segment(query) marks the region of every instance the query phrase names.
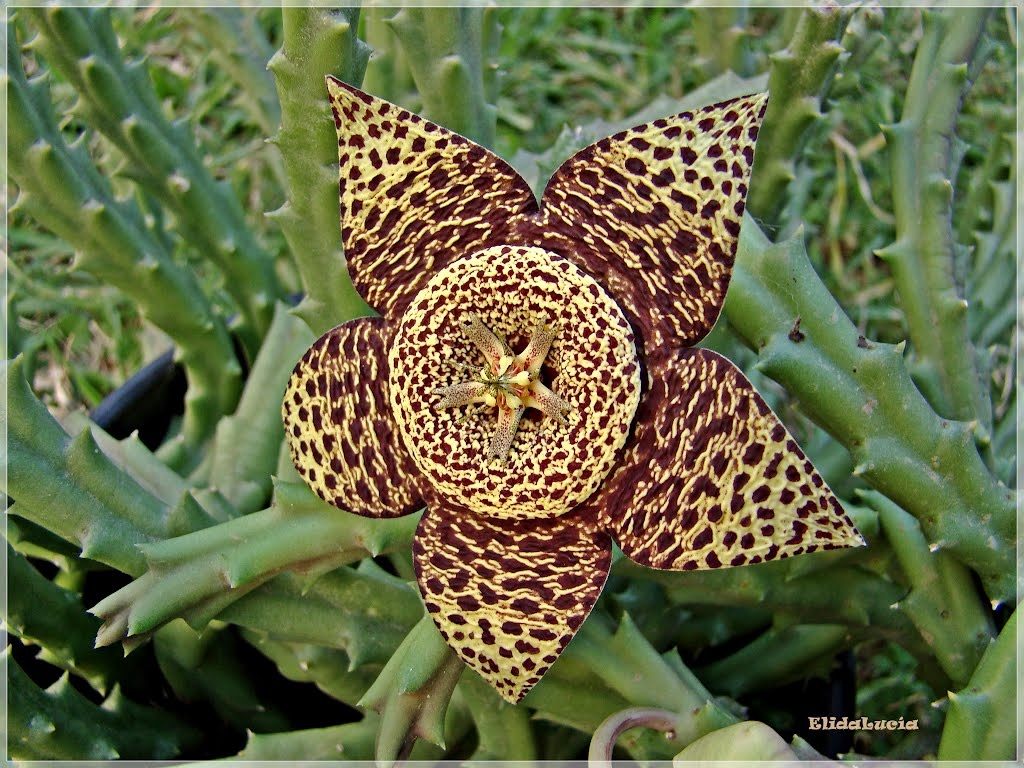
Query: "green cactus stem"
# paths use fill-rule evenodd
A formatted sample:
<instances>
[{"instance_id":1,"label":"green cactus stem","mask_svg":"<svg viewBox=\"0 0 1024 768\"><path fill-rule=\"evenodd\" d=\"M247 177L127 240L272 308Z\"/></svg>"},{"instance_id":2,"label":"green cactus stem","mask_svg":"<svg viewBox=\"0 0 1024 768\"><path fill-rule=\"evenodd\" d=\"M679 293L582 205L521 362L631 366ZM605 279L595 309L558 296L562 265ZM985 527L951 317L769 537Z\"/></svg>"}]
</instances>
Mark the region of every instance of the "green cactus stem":
<instances>
[{"instance_id":1,"label":"green cactus stem","mask_svg":"<svg viewBox=\"0 0 1024 768\"><path fill-rule=\"evenodd\" d=\"M225 183L217 182L206 167L184 121L171 124L165 117L142 62L124 62L110 20L110 10L50 6L24 10L40 32L28 46L42 54L50 65L75 87L79 97L76 110L86 122L117 146L127 160L123 171L174 214L177 228L197 252L210 259L224 275L226 289L237 304L245 322L236 329L250 355L254 356L260 339L270 324L274 300L280 293L270 257L257 242L245 219L240 203Z\"/></svg>"},{"instance_id":2,"label":"green cactus stem","mask_svg":"<svg viewBox=\"0 0 1024 768\"><path fill-rule=\"evenodd\" d=\"M350 281L342 252L338 213L338 154L336 133L326 94L325 76L330 74L356 86L360 85L370 49L355 36L359 10L288 7L283 9L284 37L282 48L271 58L268 66L274 77L281 106L281 127L274 140L281 153L288 181L288 195L284 206L267 215L279 223L292 252L302 280L305 297L296 312L317 336L339 323L371 312Z\"/></svg>"},{"instance_id":3,"label":"green cactus stem","mask_svg":"<svg viewBox=\"0 0 1024 768\"><path fill-rule=\"evenodd\" d=\"M0 657L7 685L8 707L8 754L16 760L75 760L168 759L176 757L182 749L196 743L199 734L168 713L154 708L140 706L124 698L116 688L101 705L95 704L73 688L66 674L46 690L39 689L11 657L7 647Z\"/></svg>"},{"instance_id":4,"label":"green cactus stem","mask_svg":"<svg viewBox=\"0 0 1024 768\"><path fill-rule=\"evenodd\" d=\"M967 687L955 693L948 693L949 707L938 751L938 760L976 760L1013 761L1015 754L1020 723L1016 715L1016 693L1020 675L1016 667L1018 609L1003 628L998 637L985 652Z\"/></svg>"},{"instance_id":5,"label":"green cactus stem","mask_svg":"<svg viewBox=\"0 0 1024 768\"><path fill-rule=\"evenodd\" d=\"M83 561L78 558L79 548L57 536L45 528L19 516L16 503L6 509L6 536L8 544L19 554L51 563L61 571L69 574L81 572L93 565L90 561Z\"/></svg>"},{"instance_id":6,"label":"green cactus stem","mask_svg":"<svg viewBox=\"0 0 1024 768\"><path fill-rule=\"evenodd\" d=\"M7 392L6 409L0 419L0 426L7 431L6 484L2 490L16 501L15 513L81 548L82 555L137 577L145 570L145 560L138 546L211 525L212 519L187 491L172 506L156 498L112 462L99 448L90 430L84 430L71 439L32 393L24 377L21 357L1 365L0 378Z\"/></svg>"},{"instance_id":7,"label":"green cactus stem","mask_svg":"<svg viewBox=\"0 0 1024 768\"><path fill-rule=\"evenodd\" d=\"M944 418L971 424L978 444L984 448L990 442L991 408L987 386L982 386L968 330L966 301L955 276L960 247L954 240L951 219L955 166L953 140L959 106L970 83L969 71L990 10L981 8L954 14L927 13L924 18L925 33L918 47L900 121L885 128L891 158L896 241L876 253L890 264L914 353L911 375L938 414Z\"/></svg>"},{"instance_id":8,"label":"green cactus stem","mask_svg":"<svg viewBox=\"0 0 1024 768\"><path fill-rule=\"evenodd\" d=\"M994 631L989 612L979 599L969 570L946 552L930 552L926 539L917 520L877 492L863 492L863 499L878 511L885 536L895 555L911 591L899 602L898 610L909 616L934 652L937 660L954 684L962 685L967 682L993 637Z\"/></svg>"},{"instance_id":9,"label":"green cactus stem","mask_svg":"<svg viewBox=\"0 0 1024 768\"><path fill-rule=\"evenodd\" d=\"M726 317L747 344L758 352L758 369L780 383L796 400L804 412L849 450L855 462L854 472L918 519L931 548L947 550L980 575L990 599L1009 600L1014 593L1013 564L1015 497L989 473L978 453L968 424L941 419L923 398L906 372L900 347L866 341L816 275L807 258L801 235L779 244L771 244L749 216L744 221L737 260L725 307ZM797 343L788 337L796 317L801 319L802 340ZM833 594L844 594L842 586Z\"/></svg>"},{"instance_id":10,"label":"green cactus stem","mask_svg":"<svg viewBox=\"0 0 1024 768\"><path fill-rule=\"evenodd\" d=\"M219 493L205 489L196 489L143 444L136 433L122 440L115 439L94 423L83 413L76 411L64 417L63 426L73 438L86 430L90 430L97 445L113 464L126 473L147 491L168 506L175 506L184 494L189 493L195 498L213 521L220 522L238 514ZM175 535L190 531L180 530Z\"/></svg>"},{"instance_id":11,"label":"green cactus stem","mask_svg":"<svg viewBox=\"0 0 1024 768\"><path fill-rule=\"evenodd\" d=\"M149 634L171 619L182 617L198 630L233 602L284 570L300 572L312 580L339 566L386 552L393 547L408 546L417 521L416 515L390 520L372 520L340 511L315 497L306 485L276 484L273 507L180 537L138 547L149 569L144 575L94 606L90 611L105 620L96 644L105 645L124 640L129 648L145 640Z\"/></svg>"},{"instance_id":12,"label":"green cactus stem","mask_svg":"<svg viewBox=\"0 0 1024 768\"><path fill-rule=\"evenodd\" d=\"M466 666L441 637L431 618L425 614L404 640L360 702L360 706L380 713L380 722L374 754L379 765L388 766L408 758L417 739L424 739L444 749L446 741L445 721L450 698Z\"/></svg>"},{"instance_id":13,"label":"green cactus stem","mask_svg":"<svg viewBox=\"0 0 1024 768\"><path fill-rule=\"evenodd\" d=\"M268 72L266 64L274 52L261 27L257 13L235 7L199 7L183 12L189 14L189 20L203 39L214 63L227 74L237 89L235 98L266 138L273 136L280 127L281 111L272 76ZM277 180L284 187L286 180L283 165L279 157L271 152L269 165Z\"/></svg>"},{"instance_id":14,"label":"green cactus stem","mask_svg":"<svg viewBox=\"0 0 1024 768\"><path fill-rule=\"evenodd\" d=\"M294 365L313 341L314 337L303 322L290 314L286 306L278 302L273 320L248 376L242 396L234 413L219 422L210 451L209 475L214 487L234 508L238 515L245 515L265 506L271 491L272 475L276 467L284 433L279 411L281 398Z\"/></svg>"},{"instance_id":15,"label":"green cactus stem","mask_svg":"<svg viewBox=\"0 0 1024 768\"><path fill-rule=\"evenodd\" d=\"M754 73L754 63L749 44L749 9L745 7L717 7L713 5L694 5L693 10L693 31L699 58L709 76L716 76L730 71L742 77L747 77Z\"/></svg>"},{"instance_id":16,"label":"green cactus stem","mask_svg":"<svg viewBox=\"0 0 1024 768\"><path fill-rule=\"evenodd\" d=\"M746 206L762 223L775 224L787 200L788 186L795 176L795 165L808 134L814 125L821 122L823 102L843 51L840 41L853 11L835 6L803 8L787 47L770 55L770 71L768 89L771 95L763 126L759 134L751 187Z\"/></svg>"},{"instance_id":17,"label":"green cactus stem","mask_svg":"<svg viewBox=\"0 0 1024 768\"><path fill-rule=\"evenodd\" d=\"M848 626L823 624L802 624L770 629L738 651L718 661L696 670L696 674L707 685L714 690L735 698L757 691L816 676L827 678L836 653L852 645L853 637Z\"/></svg>"},{"instance_id":18,"label":"green cactus stem","mask_svg":"<svg viewBox=\"0 0 1024 768\"><path fill-rule=\"evenodd\" d=\"M382 669L381 665L365 665L354 668L344 651L311 644L283 642L272 639L264 632L242 629L242 637L251 645L275 664L280 674L292 681L315 684L325 694L352 707L356 705L370 687Z\"/></svg>"},{"instance_id":19,"label":"green cactus stem","mask_svg":"<svg viewBox=\"0 0 1024 768\"><path fill-rule=\"evenodd\" d=\"M84 678L98 691L106 693L116 676L120 657L115 649L95 649L93 643L100 621L87 614L77 594L61 587L43 576L26 558L7 545L7 605L2 617L5 629L18 637L24 642L40 646L38 658Z\"/></svg>"},{"instance_id":20,"label":"green cactus stem","mask_svg":"<svg viewBox=\"0 0 1024 768\"><path fill-rule=\"evenodd\" d=\"M138 304L143 314L173 339L189 382L181 436L193 450L211 436L220 416L234 409L240 386L240 371L229 335L191 273L176 264L163 242L148 230L139 207L129 200L116 200L109 185L92 164L82 144L69 147L61 136L45 83L38 79L30 84L25 77L13 25L8 28L8 62L7 85L9 128L10 170L19 187L18 206L74 247L77 253L75 266L118 288Z\"/></svg>"},{"instance_id":21,"label":"green cactus stem","mask_svg":"<svg viewBox=\"0 0 1024 768\"><path fill-rule=\"evenodd\" d=\"M372 51L363 80L363 88L368 92L419 113L422 105L416 104L416 87L403 51L388 22L397 9L373 5L363 9L361 16L363 24L363 36Z\"/></svg>"},{"instance_id":22,"label":"green cactus stem","mask_svg":"<svg viewBox=\"0 0 1024 768\"><path fill-rule=\"evenodd\" d=\"M511 761L533 761L539 757L528 710L506 703L488 683L473 671L466 671L463 675L457 690L462 697L474 725L478 738L478 745L469 760L474 761L506 760Z\"/></svg>"},{"instance_id":23,"label":"green cactus stem","mask_svg":"<svg viewBox=\"0 0 1024 768\"><path fill-rule=\"evenodd\" d=\"M179 620L165 625L154 636L155 655L161 671L179 701L189 704L201 701L208 702L224 721L250 730L274 731L287 729L289 722L287 716L277 707L262 698L255 688L251 672L241 661L239 655L240 640L232 633L210 628L201 633L196 632Z\"/></svg>"},{"instance_id":24,"label":"green cactus stem","mask_svg":"<svg viewBox=\"0 0 1024 768\"><path fill-rule=\"evenodd\" d=\"M437 123L486 147L494 145L497 112L493 61L500 38L500 28L496 7L405 7L388 21L400 44L413 79L422 98L424 115Z\"/></svg>"},{"instance_id":25,"label":"green cactus stem","mask_svg":"<svg viewBox=\"0 0 1024 768\"><path fill-rule=\"evenodd\" d=\"M868 568L856 564L832 563L828 553L767 563L740 569L726 569L690 572L682 574L642 568L624 560L616 565L617 574L656 581L665 587L667 598L674 603L687 606L709 605L756 608L770 606L777 619L803 624L840 624L857 631L871 627L873 632L898 642L920 658L930 658L932 652L922 641L912 622L900 612L890 608L904 596L906 590ZM797 565L807 559L817 560L820 567Z\"/></svg>"},{"instance_id":26,"label":"green cactus stem","mask_svg":"<svg viewBox=\"0 0 1024 768\"><path fill-rule=\"evenodd\" d=\"M417 590L411 585L387 573L370 561L365 561L357 568L341 567L321 577L312 585L304 586L300 577L292 574L283 574L245 596L219 614L218 619L258 632L274 641L307 644L343 650L352 668L385 663L398 648L409 629L422 617L423 609Z\"/></svg>"},{"instance_id":27,"label":"green cactus stem","mask_svg":"<svg viewBox=\"0 0 1024 768\"><path fill-rule=\"evenodd\" d=\"M1005 339L1016 320L1016 305L1014 301L1015 277L1015 261L1014 256L1017 206L1016 165L1012 162L1009 180L1000 182L993 182L990 189L993 199L993 220L991 229L974 232L975 248L973 263L969 276L968 290L973 311L969 314L969 325L971 336L979 348L984 349Z\"/></svg>"},{"instance_id":28,"label":"green cactus stem","mask_svg":"<svg viewBox=\"0 0 1024 768\"><path fill-rule=\"evenodd\" d=\"M662 655L654 649L626 613L613 633L610 619L595 611L588 619L558 661L523 701L524 705L536 710L536 717L592 734L608 717L632 707L656 707L671 712L675 720L671 739L661 732L644 728L629 730L617 740L637 760L666 760L700 735L736 722L738 718L711 695L683 663L674 650Z\"/></svg>"},{"instance_id":29,"label":"green cactus stem","mask_svg":"<svg viewBox=\"0 0 1024 768\"><path fill-rule=\"evenodd\" d=\"M282 733L250 733L245 747L235 758L244 761L300 761L323 760L372 761L374 754L374 743L379 725L376 717L367 717L357 722L324 728L301 730Z\"/></svg>"}]
</instances>

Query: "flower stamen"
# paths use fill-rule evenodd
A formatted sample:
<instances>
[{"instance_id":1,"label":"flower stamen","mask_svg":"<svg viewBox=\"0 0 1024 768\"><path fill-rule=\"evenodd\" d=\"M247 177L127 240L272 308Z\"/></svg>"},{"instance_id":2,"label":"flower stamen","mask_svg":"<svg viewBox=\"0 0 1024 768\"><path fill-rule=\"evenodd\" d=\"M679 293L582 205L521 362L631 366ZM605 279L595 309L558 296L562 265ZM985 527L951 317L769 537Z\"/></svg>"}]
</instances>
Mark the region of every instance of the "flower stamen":
<instances>
[{"instance_id":1,"label":"flower stamen","mask_svg":"<svg viewBox=\"0 0 1024 768\"><path fill-rule=\"evenodd\" d=\"M464 332L485 358L485 364L480 370L459 363L461 369L475 374L471 380L440 388L433 392L442 397L437 407L444 409L481 404L481 408L475 409L469 413L494 407L498 409L496 430L487 452L487 459L504 460L508 454L522 418L527 409L532 408L564 425L568 424L567 415L571 407L540 380L541 368L557 334L553 327L542 323L535 325L526 348L517 355L474 314L463 325Z\"/></svg>"}]
</instances>

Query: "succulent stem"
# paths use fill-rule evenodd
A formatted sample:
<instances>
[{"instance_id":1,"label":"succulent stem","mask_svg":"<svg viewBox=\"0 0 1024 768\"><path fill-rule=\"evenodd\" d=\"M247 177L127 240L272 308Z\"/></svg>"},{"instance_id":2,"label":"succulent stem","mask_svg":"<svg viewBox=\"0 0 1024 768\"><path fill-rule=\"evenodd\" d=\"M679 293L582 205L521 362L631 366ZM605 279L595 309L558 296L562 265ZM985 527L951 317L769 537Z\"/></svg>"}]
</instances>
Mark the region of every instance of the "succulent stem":
<instances>
[{"instance_id":1,"label":"succulent stem","mask_svg":"<svg viewBox=\"0 0 1024 768\"><path fill-rule=\"evenodd\" d=\"M388 551L392 547L407 545L418 519L414 515L392 520L372 520L342 512L317 499L305 484L276 484L273 507L204 530L141 548L150 569L142 576L97 604L89 611L105 620L96 641L101 646L124 640L129 648L143 642L153 631L174 618L183 617L195 628L201 628L229 605L284 570L301 572L313 579L341 565Z\"/></svg>"},{"instance_id":2,"label":"succulent stem","mask_svg":"<svg viewBox=\"0 0 1024 768\"><path fill-rule=\"evenodd\" d=\"M1018 656L1017 629L1019 607L986 651L966 687L955 693L949 692L949 709L938 750L938 760L977 760L1010 761L1014 760L1020 722L1016 713L1019 670L1015 669Z\"/></svg>"},{"instance_id":3,"label":"succulent stem","mask_svg":"<svg viewBox=\"0 0 1024 768\"><path fill-rule=\"evenodd\" d=\"M408 758L418 738L425 739L443 748L445 744L445 717L452 694L466 666L441 637L430 617L425 614L407 636L360 702L360 706L374 710L381 715L375 753L379 767L391 766Z\"/></svg>"},{"instance_id":4,"label":"succulent stem","mask_svg":"<svg viewBox=\"0 0 1024 768\"><path fill-rule=\"evenodd\" d=\"M890 264L913 349L912 376L939 416L975 425L975 440L984 448L990 440L992 417L988 389L979 378L973 346L968 333L967 306L955 272L961 249L954 240L951 218L955 164L953 143L959 106L970 84L970 70L990 9L976 9L956 14L926 13L924 35L918 47L900 121L886 128L892 168L896 241L877 253Z\"/></svg>"},{"instance_id":5,"label":"succulent stem","mask_svg":"<svg viewBox=\"0 0 1024 768\"><path fill-rule=\"evenodd\" d=\"M176 263L166 245L145 226L143 214L133 201L115 199L108 181L100 175L81 144L69 147L62 137L50 103L48 87L40 80L27 82L12 24L8 29L8 98L10 170L19 187L18 206L26 210L41 224L71 244L78 254L75 266L118 288L138 304L143 314L174 340L189 383L181 437L193 451L211 436L219 418L234 409L240 386L240 368L224 322L213 310L193 274Z\"/></svg>"},{"instance_id":6,"label":"succulent stem","mask_svg":"<svg viewBox=\"0 0 1024 768\"><path fill-rule=\"evenodd\" d=\"M237 408L233 414L220 419L209 453L209 473L212 484L234 508L236 514L244 515L262 508L267 502L271 489L273 475L284 436L279 410L280 400L294 365L314 339L305 324L291 314L285 305L277 303L271 325L249 373Z\"/></svg>"},{"instance_id":7,"label":"succulent stem","mask_svg":"<svg viewBox=\"0 0 1024 768\"><path fill-rule=\"evenodd\" d=\"M822 105L843 51L840 42L852 11L838 6L803 7L788 45L783 49L772 53L768 87L771 96L758 140L747 207L755 217L769 225L775 225L787 200L788 187L795 175L795 165L812 125L822 122Z\"/></svg>"},{"instance_id":8,"label":"succulent stem","mask_svg":"<svg viewBox=\"0 0 1024 768\"><path fill-rule=\"evenodd\" d=\"M909 594L900 601L900 610L908 615L918 628L921 635L932 648L939 663L955 685L962 685L966 683L993 637L994 629L987 607L980 601L968 569L945 551L930 552L927 541L917 520L877 492L865 492L861 495L867 503L877 510L885 536L897 559L910 588Z\"/></svg>"},{"instance_id":9,"label":"succulent stem","mask_svg":"<svg viewBox=\"0 0 1024 768\"><path fill-rule=\"evenodd\" d=\"M992 476L979 455L968 425L941 419L921 395L906 372L900 347L866 341L819 279L807 259L801 236L772 245L750 217L744 220L737 260L725 307L726 316L745 342L759 353L758 369L782 384L801 406L803 411L846 447L857 464L854 472L917 518L929 542L938 542L961 561L979 573L990 598L1009 599L1014 593L1013 545L1015 522L1015 495ZM795 318L800 316L803 339L799 344L788 338Z\"/></svg>"},{"instance_id":10,"label":"succulent stem","mask_svg":"<svg viewBox=\"0 0 1024 768\"><path fill-rule=\"evenodd\" d=\"M486 147L492 147L494 142L497 110L494 102L496 98L491 61L498 46L500 31L496 8L422 7L407 7L402 9L387 22L397 37L413 79L423 101L424 115L437 123Z\"/></svg>"},{"instance_id":11,"label":"succulent stem","mask_svg":"<svg viewBox=\"0 0 1024 768\"><path fill-rule=\"evenodd\" d=\"M38 645L41 650L38 658L85 678L98 691L105 694L116 677L120 654L110 649L94 649L93 642L100 622L85 612L78 595L59 586L45 577L23 556L8 546L7 555L8 599L3 618L5 628L24 642Z\"/></svg>"},{"instance_id":12,"label":"succulent stem","mask_svg":"<svg viewBox=\"0 0 1024 768\"><path fill-rule=\"evenodd\" d=\"M94 703L73 688L66 674L46 690L39 689L12 658L9 646L0 654L0 667L7 683L8 711L8 748L10 757L16 760L66 760L169 759L178 756L182 749L198 741L199 733L169 713L150 706L140 706L125 699L116 688L101 705Z\"/></svg>"},{"instance_id":13,"label":"succulent stem","mask_svg":"<svg viewBox=\"0 0 1024 768\"><path fill-rule=\"evenodd\" d=\"M270 257L259 244L247 224L239 202L229 188L212 177L184 124L167 121L142 63L125 63L110 21L110 9L49 6L25 10L40 32L31 45L78 91L77 111L91 126L105 135L126 156L126 173L175 214L176 225L185 239L200 253L212 260L224 275L226 289L237 304L246 323L237 329L249 354L254 357L260 339L270 324L273 302L280 292Z\"/></svg>"},{"instance_id":14,"label":"succulent stem","mask_svg":"<svg viewBox=\"0 0 1024 768\"><path fill-rule=\"evenodd\" d=\"M318 336L343 321L372 312L355 290L347 273L341 243L338 209L338 158L337 137L329 107L324 77L332 74L350 84L360 85L370 51L356 36L358 9L287 7L283 9L284 38L282 46L266 65L273 75L281 105L281 127L274 140L281 153L288 181L287 202L269 216L280 224L299 270L305 295L296 312Z\"/></svg>"},{"instance_id":15,"label":"succulent stem","mask_svg":"<svg viewBox=\"0 0 1024 768\"><path fill-rule=\"evenodd\" d=\"M137 546L208 526L214 520L186 490L173 506L157 498L116 465L100 449L88 428L72 439L60 426L41 402L33 395L24 377L21 357L0 366L0 377L8 396L0 424L8 436L6 463L8 469L4 491L16 501L16 513L81 548L83 557L102 562L136 577L145 571L145 560Z\"/></svg>"}]
</instances>

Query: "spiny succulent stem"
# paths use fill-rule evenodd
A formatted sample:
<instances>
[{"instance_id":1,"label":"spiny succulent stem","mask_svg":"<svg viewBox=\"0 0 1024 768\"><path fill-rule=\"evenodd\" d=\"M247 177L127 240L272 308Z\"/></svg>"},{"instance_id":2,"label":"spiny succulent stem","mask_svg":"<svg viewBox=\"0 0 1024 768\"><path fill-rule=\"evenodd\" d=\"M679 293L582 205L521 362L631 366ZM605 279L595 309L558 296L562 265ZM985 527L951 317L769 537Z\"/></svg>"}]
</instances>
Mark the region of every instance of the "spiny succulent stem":
<instances>
[{"instance_id":1,"label":"spiny succulent stem","mask_svg":"<svg viewBox=\"0 0 1024 768\"><path fill-rule=\"evenodd\" d=\"M270 322L274 298L281 294L270 255L261 247L247 223L238 199L213 178L198 150L185 131L168 121L143 65L125 62L112 27L109 9L58 7L24 9L40 32L35 44L50 66L72 84L79 95L78 110L91 126L105 135L124 154L133 177L150 194L173 212L181 234L202 254L215 263L225 276L225 287L239 307L245 321L238 331L250 356L255 356L259 341Z\"/></svg>"},{"instance_id":2,"label":"spiny succulent stem","mask_svg":"<svg viewBox=\"0 0 1024 768\"><path fill-rule=\"evenodd\" d=\"M806 413L848 449L856 462L864 466L863 478L917 518L928 540L949 542L949 552L980 574L989 597L1007 599L1014 594L1013 561L1015 494L995 479L982 460L967 425L942 419L924 399L908 374L899 348L875 342L866 347L857 344L861 334L816 275L807 258L801 234L777 245L770 242L750 216L744 219L736 265L723 312L746 343L758 351L760 370L783 385ZM804 339L798 344L788 338L795 317L801 317Z\"/></svg>"},{"instance_id":3,"label":"spiny succulent stem","mask_svg":"<svg viewBox=\"0 0 1024 768\"><path fill-rule=\"evenodd\" d=\"M496 54L500 36L497 8L440 8L405 7L387 21L404 53L405 61L422 99L426 117L486 147L494 144L497 111L495 83L485 74L485 63Z\"/></svg>"},{"instance_id":4,"label":"spiny succulent stem","mask_svg":"<svg viewBox=\"0 0 1024 768\"><path fill-rule=\"evenodd\" d=\"M949 180L956 176L953 143L960 104L971 83L969 74L990 9L978 9L957 15L934 12L925 15L924 36L917 50L900 122L885 129L891 157L896 241L878 253L889 262L914 351L911 370L916 382L937 413L944 418L976 423L975 437L984 451L991 434L991 404L987 387L981 386L956 273L960 246L955 242L952 225L952 186Z\"/></svg>"},{"instance_id":5,"label":"spiny succulent stem","mask_svg":"<svg viewBox=\"0 0 1024 768\"><path fill-rule=\"evenodd\" d=\"M27 81L13 24L8 27L8 81L10 170L19 187L18 203L40 223L68 242L79 254L74 266L116 287L138 304L144 316L173 338L188 379L186 409L180 434L188 450L195 451L211 436L220 417L234 409L239 394L241 373L227 328L204 294L194 275L174 261L172 250L145 223L143 213L131 198L116 199L109 183L96 168L82 146L65 143L50 103L49 90L43 80Z\"/></svg>"},{"instance_id":6,"label":"spiny succulent stem","mask_svg":"<svg viewBox=\"0 0 1024 768\"><path fill-rule=\"evenodd\" d=\"M787 47L770 55L769 91L771 95L763 126L759 134L751 187L746 206L759 220L774 224L786 203L789 186L795 175L795 163L811 126L822 119L822 105L843 49L839 43L851 14L850 10L836 7L808 7L800 10L794 31Z\"/></svg>"},{"instance_id":7,"label":"spiny succulent stem","mask_svg":"<svg viewBox=\"0 0 1024 768\"><path fill-rule=\"evenodd\" d=\"M283 44L267 65L273 74L281 107L281 127L274 142L280 151L288 181L287 203L270 216L280 223L301 277L305 297L296 311L315 334L321 334L345 320L372 313L351 282L343 255L338 220L338 155L337 138L326 95L324 76L329 73L352 85L360 85L370 49L355 36L360 11L352 8L336 9L295 6L282 9Z\"/></svg>"}]
</instances>

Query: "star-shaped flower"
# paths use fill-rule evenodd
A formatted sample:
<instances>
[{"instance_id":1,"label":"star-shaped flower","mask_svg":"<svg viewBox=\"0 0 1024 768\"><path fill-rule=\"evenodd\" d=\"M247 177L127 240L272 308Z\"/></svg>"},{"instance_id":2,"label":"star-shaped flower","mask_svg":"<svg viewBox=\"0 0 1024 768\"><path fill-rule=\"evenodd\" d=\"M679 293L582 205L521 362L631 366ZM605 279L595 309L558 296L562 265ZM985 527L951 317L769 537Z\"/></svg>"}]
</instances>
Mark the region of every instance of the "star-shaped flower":
<instances>
[{"instance_id":1,"label":"star-shaped flower","mask_svg":"<svg viewBox=\"0 0 1024 768\"><path fill-rule=\"evenodd\" d=\"M426 607L447 642L509 701L518 702L558 657L596 602L608 574L613 541L634 561L654 568L682 570L736 566L863 542L841 506L787 431L737 368L719 354L692 346L710 330L720 313L733 265L754 146L768 95L754 94L661 119L611 136L577 153L556 171L538 202L524 179L493 153L412 113L330 78L328 87L338 133L343 242L353 282L381 316L347 322L322 336L296 366L285 395L283 416L296 468L321 498L343 509L370 517L396 517L427 507L413 540L416 574Z\"/></svg>"}]
</instances>

